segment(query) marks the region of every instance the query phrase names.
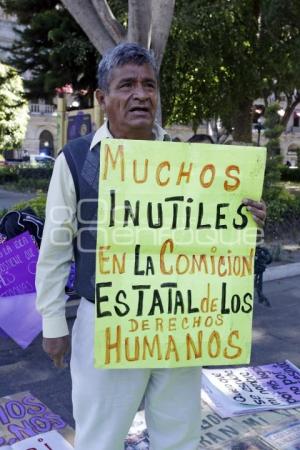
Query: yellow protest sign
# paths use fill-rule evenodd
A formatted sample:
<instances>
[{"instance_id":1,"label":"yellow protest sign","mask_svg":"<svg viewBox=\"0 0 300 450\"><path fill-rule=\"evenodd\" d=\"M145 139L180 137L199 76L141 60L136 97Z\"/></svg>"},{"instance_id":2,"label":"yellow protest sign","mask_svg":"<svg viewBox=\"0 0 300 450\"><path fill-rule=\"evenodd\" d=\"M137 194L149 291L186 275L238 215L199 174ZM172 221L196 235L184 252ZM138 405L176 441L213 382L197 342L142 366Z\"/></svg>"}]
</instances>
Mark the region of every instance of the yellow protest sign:
<instances>
[{"instance_id":1,"label":"yellow protest sign","mask_svg":"<svg viewBox=\"0 0 300 450\"><path fill-rule=\"evenodd\" d=\"M119 140L106 140L101 143L101 149L96 260L96 293L95 366L107 368L157 368L208 365L243 364L250 360L253 300L253 270L257 228L250 214L242 203L245 198L259 200L261 196L266 154L262 148L164 142Z\"/></svg>"}]
</instances>

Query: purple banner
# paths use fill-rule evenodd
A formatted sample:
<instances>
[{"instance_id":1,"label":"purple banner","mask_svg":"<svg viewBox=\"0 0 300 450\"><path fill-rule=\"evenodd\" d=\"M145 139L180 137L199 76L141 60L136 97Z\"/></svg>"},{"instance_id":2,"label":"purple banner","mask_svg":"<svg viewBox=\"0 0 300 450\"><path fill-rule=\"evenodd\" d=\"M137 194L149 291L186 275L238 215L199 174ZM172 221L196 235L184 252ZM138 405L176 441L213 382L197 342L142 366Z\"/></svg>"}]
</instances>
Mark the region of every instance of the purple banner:
<instances>
[{"instance_id":1,"label":"purple banner","mask_svg":"<svg viewBox=\"0 0 300 450\"><path fill-rule=\"evenodd\" d=\"M23 392L0 398L0 448L7 445L11 445L30 437L53 430L60 432L67 440L72 442L73 430L66 424L62 418L54 413L42 402L28 392Z\"/></svg>"},{"instance_id":2,"label":"purple banner","mask_svg":"<svg viewBox=\"0 0 300 450\"><path fill-rule=\"evenodd\" d=\"M4 297L0 297L0 328L19 345L24 349L30 344L33 340L42 330L42 320L40 315L36 310L35 304L36 294L34 293L29 293L16 296Z\"/></svg>"},{"instance_id":3,"label":"purple banner","mask_svg":"<svg viewBox=\"0 0 300 450\"><path fill-rule=\"evenodd\" d=\"M35 292L35 279L36 265L38 257L38 249L31 236L27 231L5 242L0 245L0 297L14 296L20 294Z\"/></svg>"},{"instance_id":4,"label":"purple banner","mask_svg":"<svg viewBox=\"0 0 300 450\"><path fill-rule=\"evenodd\" d=\"M0 339L8 339L9 337L0 327Z\"/></svg>"}]
</instances>

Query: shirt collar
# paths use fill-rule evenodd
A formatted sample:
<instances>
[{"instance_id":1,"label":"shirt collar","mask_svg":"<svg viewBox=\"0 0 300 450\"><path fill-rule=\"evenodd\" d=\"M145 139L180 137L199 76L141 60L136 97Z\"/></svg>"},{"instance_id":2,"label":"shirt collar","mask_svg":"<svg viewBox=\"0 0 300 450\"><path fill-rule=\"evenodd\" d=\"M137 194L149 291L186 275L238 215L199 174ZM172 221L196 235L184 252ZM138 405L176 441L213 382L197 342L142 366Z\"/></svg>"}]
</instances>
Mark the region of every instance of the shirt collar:
<instances>
[{"instance_id":1,"label":"shirt collar","mask_svg":"<svg viewBox=\"0 0 300 450\"><path fill-rule=\"evenodd\" d=\"M97 130L93 138L90 146L90 150L91 150L104 139L113 139L113 137L109 130L107 121L105 121L103 125ZM169 135L167 134L165 130L156 123L155 123L153 127L153 133L155 137L155 140L162 141L170 141L171 139Z\"/></svg>"},{"instance_id":2,"label":"shirt collar","mask_svg":"<svg viewBox=\"0 0 300 450\"><path fill-rule=\"evenodd\" d=\"M110 132L108 128L108 123L106 120L103 125L97 130L93 138L90 146L90 150L91 150L104 139L112 139L113 137Z\"/></svg>"}]
</instances>

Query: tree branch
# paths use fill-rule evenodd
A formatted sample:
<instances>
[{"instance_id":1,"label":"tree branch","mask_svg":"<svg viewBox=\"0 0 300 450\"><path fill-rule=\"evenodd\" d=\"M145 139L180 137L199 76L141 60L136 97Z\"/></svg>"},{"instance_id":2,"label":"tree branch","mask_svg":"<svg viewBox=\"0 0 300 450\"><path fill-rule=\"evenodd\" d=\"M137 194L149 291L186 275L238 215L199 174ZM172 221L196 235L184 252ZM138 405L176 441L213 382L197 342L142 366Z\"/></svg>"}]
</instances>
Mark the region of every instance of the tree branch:
<instances>
[{"instance_id":1,"label":"tree branch","mask_svg":"<svg viewBox=\"0 0 300 450\"><path fill-rule=\"evenodd\" d=\"M86 34L91 42L99 52L101 54L105 53L110 48L114 47L115 42L111 35L107 31L99 17L91 0L62 0L62 3L79 25Z\"/></svg>"},{"instance_id":2,"label":"tree branch","mask_svg":"<svg viewBox=\"0 0 300 450\"><path fill-rule=\"evenodd\" d=\"M151 42L151 47L154 52L158 66L160 67L163 57L164 52L167 42L174 12L175 0L152 0L152 19Z\"/></svg>"},{"instance_id":3,"label":"tree branch","mask_svg":"<svg viewBox=\"0 0 300 450\"><path fill-rule=\"evenodd\" d=\"M288 103L283 116L280 122L281 122L282 125L286 127L293 112L296 107L300 102L300 93L299 91L295 91L297 92L293 95L287 95L286 93L287 100L288 98Z\"/></svg>"},{"instance_id":4,"label":"tree branch","mask_svg":"<svg viewBox=\"0 0 300 450\"><path fill-rule=\"evenodd\" d=\"M126 37L126 31L125 29L116 18L113 13L106 0L92 0L95 9L103 25L116 44L125 39Z\"/></svg>"},{"instance_id":5,"label":"tree branch","mask_svg":"<svg viewBox=\"0 0 300 450\"><path fill-rule=\"evenodd\" d=\"M134 42L138 43L147 48L151 47L150 46L151 24L151 0L128 0L128 31L127 40L130 42Z\"/></svg>"}]
</instances>

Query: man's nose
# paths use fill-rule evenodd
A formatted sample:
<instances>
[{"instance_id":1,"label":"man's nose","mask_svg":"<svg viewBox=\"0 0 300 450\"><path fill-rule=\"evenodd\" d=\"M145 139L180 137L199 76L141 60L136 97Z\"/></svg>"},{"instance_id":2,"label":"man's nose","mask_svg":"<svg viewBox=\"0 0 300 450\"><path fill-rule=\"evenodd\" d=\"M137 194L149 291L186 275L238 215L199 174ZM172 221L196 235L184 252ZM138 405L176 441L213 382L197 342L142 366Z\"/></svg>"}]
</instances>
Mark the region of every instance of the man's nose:
<instances>
[{"instance_id":1,"label":"man's nose","mask_svg":"<svg viewBox=\"0 0 300 450\"><path fill-rule=\"evenodd\" d=\"M135 99L143 100L147 99L149 96L146 88L141 84L136 84L138 85L135 85L133 94Z\"/></svg>"}]
</instances>

